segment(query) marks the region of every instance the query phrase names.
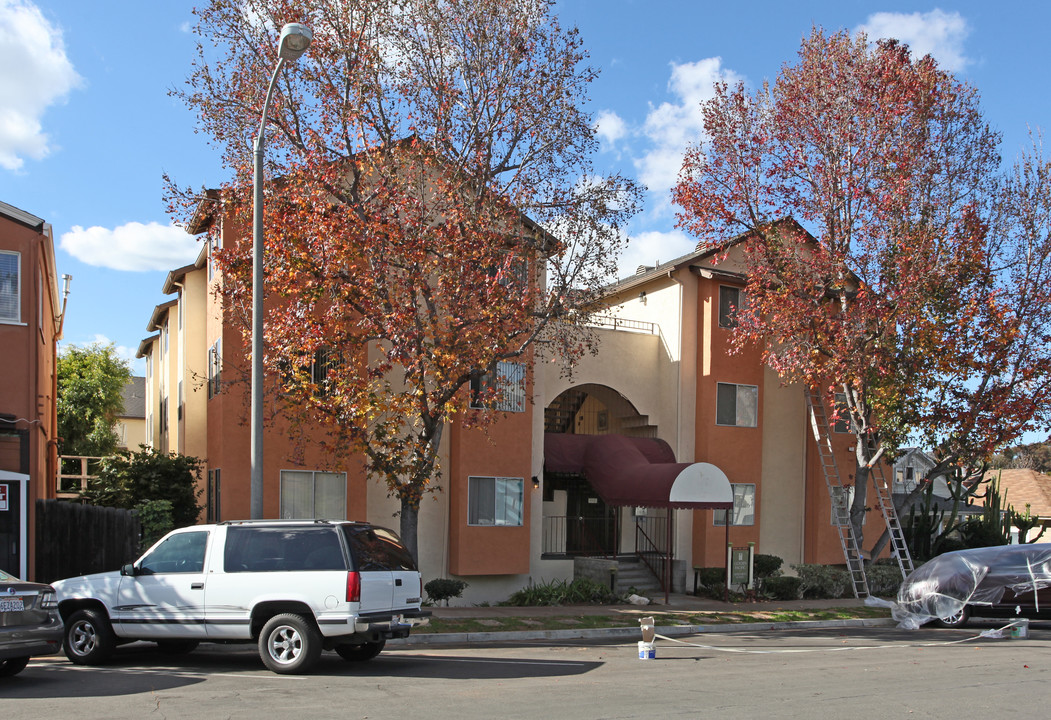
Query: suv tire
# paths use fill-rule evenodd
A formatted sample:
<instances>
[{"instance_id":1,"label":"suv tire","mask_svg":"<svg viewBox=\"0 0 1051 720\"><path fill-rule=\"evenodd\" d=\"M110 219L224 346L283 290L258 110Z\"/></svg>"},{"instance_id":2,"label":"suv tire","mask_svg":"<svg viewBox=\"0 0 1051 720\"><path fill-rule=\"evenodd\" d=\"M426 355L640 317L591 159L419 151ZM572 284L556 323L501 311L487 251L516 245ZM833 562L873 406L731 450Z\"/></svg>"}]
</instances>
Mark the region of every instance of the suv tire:
<instances>
[{"instance_id":1,"label":"suv tire","mask_svg":"<svg viewBox=\"0 0 1051 720\"><path fill-rule=\"evenodd\" d=\"M110 657L116 645L115 636L109 621L105 614L97 610L85 609L74 612L66 621L63 648L68 659L76 665L94 665L103 663Z\"/></svg>"},{"instance_id":2,"label":"suv tire","mask_svg":"<svg viewBox=\"0 0 1051 720\"><path fill-rule=\"evenodd\" d=\"M361 644L348 644L338 645L334 648L339 656L345 660L355 662L367 661L376 657L385 647L386 639L382 638L377 642L368 642Z\"/></svg>"},{"instance_id":3,"label":"suv tire","mask_svg":"<svg viewBox=\"0 0 1051 720\"><path fill-rule=\"evenodd\" d=\"M259 637L258 645L261 658L269 670L281 674L293 674L305 672L318 660L322 649L322 640L319 632L310 620L300 614L284 613L273 617L265 624Z\"/></svg>"}]
</instances>

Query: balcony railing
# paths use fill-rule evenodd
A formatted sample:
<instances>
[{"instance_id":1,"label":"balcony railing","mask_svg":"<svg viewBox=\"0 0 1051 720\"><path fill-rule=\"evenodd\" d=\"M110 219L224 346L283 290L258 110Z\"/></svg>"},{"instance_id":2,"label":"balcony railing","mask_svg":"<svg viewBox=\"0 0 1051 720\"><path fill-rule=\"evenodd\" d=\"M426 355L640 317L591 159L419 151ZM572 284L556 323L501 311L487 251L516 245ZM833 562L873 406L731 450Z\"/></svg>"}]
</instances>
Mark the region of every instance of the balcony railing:
<instances>
[{"instance_id":1,"label":"balcony railing","mask_svg":"<svg viewBox=\"0 0 1051 720\"><path fill-rule=\"evenodd\" d=\"M56 497L62 499L79 499L88 490L89 482L97 477L98 466L103 458L88 456L59 456L59 470L56 480Z\"/></svg>"}]
</instances>

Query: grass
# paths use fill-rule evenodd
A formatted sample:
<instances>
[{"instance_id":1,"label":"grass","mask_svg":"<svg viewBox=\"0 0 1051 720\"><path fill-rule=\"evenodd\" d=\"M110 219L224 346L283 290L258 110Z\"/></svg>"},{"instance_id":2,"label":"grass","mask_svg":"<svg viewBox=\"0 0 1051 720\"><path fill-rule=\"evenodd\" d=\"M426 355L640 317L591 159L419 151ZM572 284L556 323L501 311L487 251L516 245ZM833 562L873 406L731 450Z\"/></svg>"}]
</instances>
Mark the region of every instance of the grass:
<instances>
[{"instance_id":1,"label":"grass","mask_svg":"<svg viewBox=\"0 0 1051 720\"><path fill-rule=\"evenodd\" d=\"M886 618L891 615L886 609L867 607L853 607L807 610L751 611L710 611L663 613L626 613L574 614L572 607L565 607L565 614L525 616L474 618L432 618L429 624L418 629L413 633L460 633L610 628L638 627L638 617L651 614L657 626L763 623L870 618Z\"/></svg>"}]
</instances>

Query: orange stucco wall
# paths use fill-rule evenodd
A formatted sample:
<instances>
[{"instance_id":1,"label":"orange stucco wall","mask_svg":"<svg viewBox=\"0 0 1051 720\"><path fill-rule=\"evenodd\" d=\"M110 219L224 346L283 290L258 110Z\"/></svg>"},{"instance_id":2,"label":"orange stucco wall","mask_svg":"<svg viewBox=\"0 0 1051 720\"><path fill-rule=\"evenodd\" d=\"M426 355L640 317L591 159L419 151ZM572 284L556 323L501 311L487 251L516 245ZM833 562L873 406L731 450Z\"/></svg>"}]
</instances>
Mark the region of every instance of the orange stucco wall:
<instances>
[{"instance_id":1,"label":"orange stucco wall","mask_svg":"<svg viewBox=\"0 0 1051 720\"><path fill-rule=\"evenodd\" d=\"M731 526L730 542L737 546L759 541L759 507L761 494L763 421L762 406L764 375L760 349L754 347L731 355L730 341L731 331L718 326L719 286L731 283L713 279L698 278L698 317L700 325L698 336L697 416L695 422L695 461L711 463L722 469L731 483L756 484L755 521L752 526ZM758 386L757 427L720 426L716 424L717 383L727 383ZM726 527L714 525L712 511L694 511L693 565L704 566L720 566L724 564L726 553Z\"/></svg>"},{"instance_id":2,"label":"orange stucco wall","mask_svg":"<svg viewBox=\"0 0 1051 720\"><path fill-rule=\"evenodd\" d=\"M457 425L449 428L450 436L447 483L449 494L449 570L454 575L524 574L529 572L530 554L531 493L541 491L533 489L531 478L533 404L526 402L524 412L506 414L484 430L463 428ZM468 480L470 476L519 478L523 480L523 517L521 526L469 526L468 521Z\"/></svg>"}]
</instances>

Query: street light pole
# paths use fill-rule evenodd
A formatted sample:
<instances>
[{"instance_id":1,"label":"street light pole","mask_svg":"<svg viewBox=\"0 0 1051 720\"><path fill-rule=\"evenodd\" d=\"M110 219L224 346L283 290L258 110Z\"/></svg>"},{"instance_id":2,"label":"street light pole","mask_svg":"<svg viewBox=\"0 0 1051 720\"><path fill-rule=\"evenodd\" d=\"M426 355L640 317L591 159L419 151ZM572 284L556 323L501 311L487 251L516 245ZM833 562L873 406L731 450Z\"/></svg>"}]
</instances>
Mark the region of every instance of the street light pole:
<instances>
[{"instance_id":1,"label":"street light pole","mask_svg":"<svg viewBox=\"0 0 1051 720\"><path fill-rule=\"evenodd\" d=\"M251 361L251 428L250 515L252 519L263 519L263 348L264 292L263 254L264 244L264 218L263 197L265 138L267 114L278 75L285 61L294 61L306 51L312 39L310 28L298 23L289 23L284 26L280 35L278 59L270 79L265 98L259 128L254 144L253 205L253 243Z\"/></svg>"}]
</instances>

